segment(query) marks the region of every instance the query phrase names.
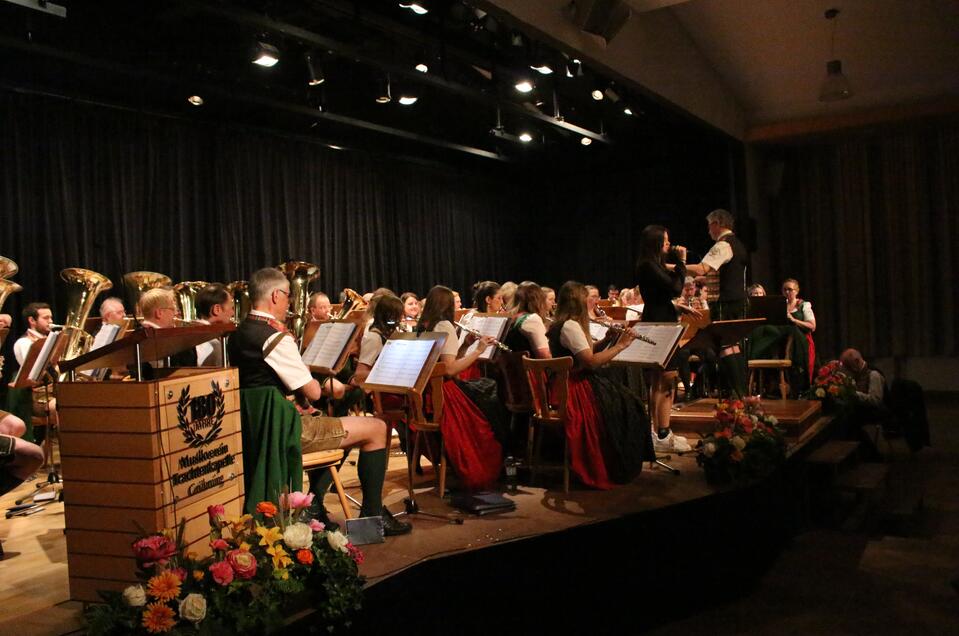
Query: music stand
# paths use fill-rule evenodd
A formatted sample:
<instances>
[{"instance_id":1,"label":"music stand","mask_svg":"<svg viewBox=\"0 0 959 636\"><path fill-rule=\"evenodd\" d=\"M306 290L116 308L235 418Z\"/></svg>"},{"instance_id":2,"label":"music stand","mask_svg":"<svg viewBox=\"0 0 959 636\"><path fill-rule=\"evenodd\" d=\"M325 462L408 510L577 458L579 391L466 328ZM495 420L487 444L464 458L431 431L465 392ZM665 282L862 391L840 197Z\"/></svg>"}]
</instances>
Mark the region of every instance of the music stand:
<instances>
[{"instance_id":1,"label":"music stand","mask_svg":"<svg viewBox=\"0 0 959 636\"><path fill-rule=\"evenodd\" d=\"M785 296L757 296L748 298L747 318L765 318L766 324L778 326L788 324L787 317L787 305Z\"/></svg>"},{"instance_id":2,"label":"music stand","mask_svg":"<svg viewBox=\"0 0 959 636\"><path fill-rule=\"evenodd\" d=\"M484 312L474 312L471 317L469 323L465 323L465 326L480 332L484 335L493 337L501 343L512 319L508 314ZM463 356L477 349L477 341L473 342L462 352L468 332L462 328L459 337L459 346ZM490 362L500 348L494 345L486 348L483 353L479 355L478 361Z\"/></svg>"},{"instance_id":3,"label":"music stand","mask_svg":"<svg viewBox=\"0 0 959 636\"><path fill-rule=\"evenodd\" d=\"M724 342L738 342L747 336L755 328L766 323L765 318L749 318L743 319L711 322L698 330L694 337L686 343L687 347L713 350L718 351Z\"/></svg>"}]
</instances>

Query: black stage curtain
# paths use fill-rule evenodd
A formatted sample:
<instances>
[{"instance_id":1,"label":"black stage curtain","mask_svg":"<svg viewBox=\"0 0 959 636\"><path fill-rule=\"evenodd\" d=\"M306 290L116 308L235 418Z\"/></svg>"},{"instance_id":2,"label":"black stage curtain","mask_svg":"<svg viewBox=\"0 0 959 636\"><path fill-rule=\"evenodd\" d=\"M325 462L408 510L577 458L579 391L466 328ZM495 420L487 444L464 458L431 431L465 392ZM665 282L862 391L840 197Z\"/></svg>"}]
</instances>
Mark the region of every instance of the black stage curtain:
<instances>
[{"instance_id":1,"label":"black stage curtain","mask_svg":"<svg viewBox=\"0 0 959 636\"><path fill-rule=\"evenodd\" d=\"M16 313L27 301L51 301L56 319L62 319L65 300L59 273L65 267L86 267L109 277L122 297L122 274L137 270L158 271L175 280L229 281L247 278L253 270L292 258L319 264L323 275L313 287L334 293L348 286L363 292L381 286L424 294L434 283L446 283L469 295L467 285L480 278L504 279L517 269L525 254L516 247L514 229L527 205L515 188L484 176L336 150L309 141L209 123L179 120L36 96L7 93L0 95L0 254L17 260L22 270L15 278L25 289L7 302L4 311Z\"/></svg>"},{"instance_id":2,"label":"black stage curtain","mask_svg":"<svg viewBox=\"0 0 959 636\"><path fill-rule=\"evenodd\" d=\"M816 345L830 358L849 346L859 348L868 356L956 356L959 331L956 293L959 263L959 121L953 118L911 124L811 145L777 150L785 164L782 190L771 206L775 250L772 261L779 280L789 276L800 280L801 296L811 301L817 316Z\"/></svg>"}]
</instances>

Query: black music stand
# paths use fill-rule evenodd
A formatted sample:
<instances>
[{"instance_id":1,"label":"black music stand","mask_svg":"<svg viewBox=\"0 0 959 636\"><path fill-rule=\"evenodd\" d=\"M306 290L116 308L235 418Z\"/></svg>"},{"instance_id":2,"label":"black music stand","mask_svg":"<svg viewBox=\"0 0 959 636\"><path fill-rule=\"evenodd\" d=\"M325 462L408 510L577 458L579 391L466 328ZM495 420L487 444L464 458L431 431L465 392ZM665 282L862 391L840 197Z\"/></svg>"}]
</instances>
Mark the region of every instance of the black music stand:
<instances>
[{"instance_id":1,"label":"black music stand","mask_svg":"<svg viewBox=\"0 0 959 636\"><path fill-rule=\"evenodd\" d=\"M758 296L748 298L747 318L765 318L766 324L779 326L788 324L787 317L787 305L785 296Z\"/></svg>"}]
</instances>

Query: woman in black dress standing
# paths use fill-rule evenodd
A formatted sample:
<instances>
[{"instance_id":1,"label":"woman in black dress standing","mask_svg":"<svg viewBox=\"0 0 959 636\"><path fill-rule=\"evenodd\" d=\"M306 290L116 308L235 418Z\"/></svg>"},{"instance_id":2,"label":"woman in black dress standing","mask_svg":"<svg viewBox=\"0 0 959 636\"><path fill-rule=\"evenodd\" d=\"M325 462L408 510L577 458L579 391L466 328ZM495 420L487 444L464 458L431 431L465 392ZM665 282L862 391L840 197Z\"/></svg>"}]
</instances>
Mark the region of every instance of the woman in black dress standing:
<instances>
[{"instance_id":1,"label":"woman in black dress standing","mask_svg":"<svg viewBox=\"0 0 959 636\"><path fill-rule=\"evenodd\" d=\"M640 242L640 258L637 264L636 276L645 304L641 322L677 322L679 311L701 316L698 310L677 304L673 301L682 294L686 271L683 254L676 250L671 250L667 228L657 225L649 225L643 230ZM674 383L676 375L676 355L665 370L652 372L650 380L650 396L649 405L650 419L657 434L653 436L655 450L683 452L691 449L686 439L673 434L670 428L670 417L674 396ZM673 261L674 269L667 268L667 260Z\"/></svg>"}]
</instances>

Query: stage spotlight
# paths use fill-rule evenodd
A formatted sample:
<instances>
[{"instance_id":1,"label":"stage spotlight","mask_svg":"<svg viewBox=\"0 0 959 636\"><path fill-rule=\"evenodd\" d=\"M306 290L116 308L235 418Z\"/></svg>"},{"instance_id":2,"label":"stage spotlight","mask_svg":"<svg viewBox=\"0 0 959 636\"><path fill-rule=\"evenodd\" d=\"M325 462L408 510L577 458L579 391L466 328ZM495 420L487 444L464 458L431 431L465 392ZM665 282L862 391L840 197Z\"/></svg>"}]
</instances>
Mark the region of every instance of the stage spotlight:
<instances>
[{"instance_id":1,"label":"stage spotlight","mask_svg":"<svg viewBox=\"0 0 959 636\"><path fill-rule=\"evenodd\" d=\"M188 103L194 106L201 106L205 103L202 97L198 95L192 95L187 98Z\"/></svg>"},{"instance_id":2,"label":"stage spotlight","mask_svg":"<svg viewBox=\"0 0 959 636\"><path fill-rule=\"evenodd\" d=\"M278 63L279 59L279 52L276 46L260 41L256 45L252 62L263 67L271 67Z\"/></svg>"},{"instance_id":3,"label":"stage spotlight","mask_svg":"<svg viewBox=\"0 0 959 636\"><path fill-rule=\"evenodd\" d=\"M583 136L580 141L581 145L586 146L592 145L591 144L593 139Z\"/></svg>"},{"instance_id":4,"label":"stage spotlight","mask_svg":"<svg viewBox=\"0 0 959 636\"><path fill-rule=\"evenodd\" d=\"M572 78L579 77L583 75L581 60L574 58L568 61L565 66L566 76L568 78Z\"/></svg>"},{"instance_id":5,"label":"stage spotlight","mask_svg":"<svg viewBox=\"0 0 959 636\"><path fill-rule=\"evenodd\" d=\"M533 138L531 134L527 132L522 132L518 137L519 140L524 143L528 143L532 141Z\"/></svg>"},{"instance_id":6,"label":"stage spotlight","mask_svg":"<svg viewBox=\"0 0 959 636\"><path fill-rule=\"evenodd\" d=\"M515 84L515 89L520 92L525 94L529 93L533 90L534 86L532 82L527 79L522 79Z\"/></svg>"},{"instance_id":7,"label":"stage spotlight","mask_svg":"<svg viewBox=\"0 0 959 636\"><path fill-rule=\"evenodd\" d=\"M325 76L321 67L318 62L314 62L313 58L311 54L306 54L306 62L308 73L308 86L317 86L321 84L325 81Z\"/></svg>"},{"instance_id":8,"label":"stage spotlight","mask_svg":"<svg viewBox=\"0 0 959 636\"><path fill-rule=\"evenodd\" d=\"M414 104L417 102L418 98L414 96L410 95L406 95L399 97L398 102L402 105L406 106Z\"/></svg>"},{"instance_id":9,"label":"stage spotlight","mask_svg":"<svg viewBox=\"0 0 959 636\"><path fill-rule=\"evenodd\" d=\"M628 106L624 108L623 111L624 114L629 116L633 115L633 112L630 107L628 107Z\"/></svg>"},{"instance_id":10,"label":"stage spotlight","mask_svg":"<svg viewBox=\"0 0 959 636\"><path fill-rule=\"evenodd\" d=\"M387 77L380 82L377 94L375 101L380 104L387 104L392 100L391 93L391 89L389 77Z\"/></svg>"},{"instance_id":11,"label":"stage spotlight","mask_svg":"<svg viewBox=\"0 0 959 636\"><path fill-rule=\"evenodd\" d=\"M603 99L604 95L602 91L598 89L593 89L591 92L591 96L593 100L599 101Z\"/></svg>"},{"instance_id":12,"label":"stage spotlight","mask_svg":"<svg viewBox=\"0 0 959 636\"><path fill-rule=\"evenodd\" d=\"M427 73L429 69L427 65L427 64L421 62L415 65L414 69L419 72L423 73Z\"/></svg>"},{"instance_id":13,"label":"stage spotlight","mask_svg":"<svg viewBox=\"0 0 959 636\"><path fill-rule=\"evenodd\" d=\"M548 65L542 62L537 65L530 65L531 69L536 71L543 75L548 75L553 72L552 68Z\"/></svg>"},{"instance_id":14,"label":"stage spotlight","mask_svg":"<svg viewBox=\"0 0 959 636\"><path fill-rule=\"evenodd\" d=\"M423 15L428 13L428 9L423 6L423 4L415 2L399 2L399 6L402 8L409 9L414 13L418 15Z\"/></svg>"}]
</instances>

